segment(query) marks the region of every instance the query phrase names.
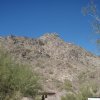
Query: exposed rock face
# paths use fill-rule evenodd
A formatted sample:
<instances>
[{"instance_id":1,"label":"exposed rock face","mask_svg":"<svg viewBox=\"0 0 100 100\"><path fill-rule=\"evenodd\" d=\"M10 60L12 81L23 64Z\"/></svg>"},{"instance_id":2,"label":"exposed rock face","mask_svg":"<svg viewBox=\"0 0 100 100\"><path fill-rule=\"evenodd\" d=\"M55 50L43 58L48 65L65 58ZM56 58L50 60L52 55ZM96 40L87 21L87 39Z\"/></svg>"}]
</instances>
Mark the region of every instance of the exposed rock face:
<instances>
[{"instance_id":1,"label":"exposed rock face","mask_svg":"<svg viewBox=\"0 0 100 100\"><path fill-rule=\"evenodd\" d=\"M0 46L4 47L12 56L22 63L27 63L31 65L32 65L32 69L39 73L41 75L42 79L41 83L43 84L44 91L53 91L57 93L57 99L51 99L54 100L60 100L60 96L66 93L63 87L66 80L69 80L72 84L72 88L76 91L77 91L80 85L80 83L83 84L90 81L100 83L100 57L98 57L94 55L82 48L73 44L65 42L56 35L58 34L46 34L37 39L33 39L22 37L10 36L3 38L5 37L0 37ZM82 77L81 74L85 74L85 79L83 75ZM53 98L55 98L54 96Z\"/></svg>"}]
</instances>

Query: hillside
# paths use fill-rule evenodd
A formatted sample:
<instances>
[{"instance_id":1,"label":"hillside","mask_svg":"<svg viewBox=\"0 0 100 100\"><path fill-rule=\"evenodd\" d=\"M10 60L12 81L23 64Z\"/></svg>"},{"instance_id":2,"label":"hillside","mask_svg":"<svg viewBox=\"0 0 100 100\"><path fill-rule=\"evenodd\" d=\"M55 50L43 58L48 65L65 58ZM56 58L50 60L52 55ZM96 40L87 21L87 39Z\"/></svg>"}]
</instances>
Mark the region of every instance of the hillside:
<instances>
[{"instance_id":1,"label":"hillside","mask_svg":"<svg viewBox=\"0 0 100 100\"><path fill-rule=\"evenodd\" d=\"M74 91L76 93L79 91L80 87L84 86L88 84L91 85L91 83L96 84L96 85L98 88L96 94L100 96L100 57L96 56L82 48L73 44L65 42L61 39L59 37L57 34L50 34L48 33L36 39L24 37L10 36L4 37L0 37L0 47L5 48L10 55L18 62L31 65L32 66L32 70L36 71L41 77L41 82L43 89L43 91L48 91L55 92L56 94L56 96L49 97L48 100L61 100L61 96L63 96L67 93Z\"/></svg>"}]
</instances>

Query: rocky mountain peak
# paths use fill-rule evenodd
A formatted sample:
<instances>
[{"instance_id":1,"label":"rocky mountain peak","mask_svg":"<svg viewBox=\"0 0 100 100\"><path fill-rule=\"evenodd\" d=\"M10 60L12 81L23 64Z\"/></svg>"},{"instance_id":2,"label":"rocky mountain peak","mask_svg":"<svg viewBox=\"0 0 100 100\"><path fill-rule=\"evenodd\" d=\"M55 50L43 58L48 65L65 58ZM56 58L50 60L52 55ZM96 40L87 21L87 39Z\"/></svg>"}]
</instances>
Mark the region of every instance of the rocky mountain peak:
<instances>
[{"instance_id":1,"label":"rocky mountain peak","mask_svg":"<svg viewBox=\"0 0 100 100\"><path fill-rule=\"evenodd\" d=\"M89 52L82 48L71 43L64 42L63 40L59 38L58 34L54 33L48 33L36 39L21 37L12 36L4 37L0 37L0 45L4 45L3 46L16 60L17 61L21 63L26 63L32 66L32 70L36 71L43 79L41 82L42 82L44 90L54 90L54 91L63 93L63 89L62 88L66 80L70 81L73 88L76 89L75 91L79 89L78 85L80 86L80 79L83 83L82 82L81 84L88 82L96 81L94 82L100 83L100 73L99 75L100 67L100 57L98 57ZM55 100L59 100L57 99L52 99ZM82 77L82 81L81 79Z\"/></svg>"},{"instance_id":2,"label":"rocky mountain peak","mask_svg":"<svg viewBox=\"0 0 100 100\"><path fill-rule=\"evenodd\" d=\"M48 33L44 34L44 35L39 38L41 39L55 39L59 38L59 34L55 33Z\"/></svg>"}]
</instances>

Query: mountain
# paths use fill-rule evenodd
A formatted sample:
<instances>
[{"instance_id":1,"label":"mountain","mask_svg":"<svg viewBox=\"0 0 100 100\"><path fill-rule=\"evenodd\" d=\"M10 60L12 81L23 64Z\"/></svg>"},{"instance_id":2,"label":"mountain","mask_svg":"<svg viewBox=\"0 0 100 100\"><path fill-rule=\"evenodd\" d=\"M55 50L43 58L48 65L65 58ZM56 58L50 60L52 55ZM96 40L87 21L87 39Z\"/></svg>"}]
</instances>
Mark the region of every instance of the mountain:
<instances>
[{"instance_id":1,"label":"mountain","mask_svg":"<svg viewBox=\"0 0 100 100\"><path fill-rule=\"evenodd\" d=\"M64 42L57 34L53 33L48 33L36 39L24 37L13 36L13 35L5 37L0 37L0 47L1 47L5 48L9 54L13 56L11 57L17 60L15 61L18 62L25 64L28 64L32 66L32 70L36 71L39 75L41 78L41 82L43 89L43 91L55 92L56 94L53 96L48 97L48 99L46 100L61 100L61 96L63 96L70 92L74 91L75 92L79 91L80 87L85 86L88 84L91 85L91 83L96 84L96 85L98 88L96 95L100 94L100 57L96 56L82 48L71 43Z\"/></svg>"}]
</instances>

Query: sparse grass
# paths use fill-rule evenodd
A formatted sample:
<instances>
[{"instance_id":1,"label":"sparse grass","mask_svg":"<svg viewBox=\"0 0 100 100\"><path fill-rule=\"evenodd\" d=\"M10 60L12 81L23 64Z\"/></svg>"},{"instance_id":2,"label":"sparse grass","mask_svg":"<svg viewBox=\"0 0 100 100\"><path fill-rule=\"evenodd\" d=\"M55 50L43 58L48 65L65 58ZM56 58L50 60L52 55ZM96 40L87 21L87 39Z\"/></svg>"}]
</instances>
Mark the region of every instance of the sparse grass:
<instances>
[{"instance_id":1,"label":"sparse grass","mask_svg":"<svg viewBox=\"0 0 100 100\"><path fill-rule=\"evenodd\" d=\"M82 87L77 95L77 100L86 100L90 97L93 97L93 94L91 90L91 86L86 86Z\"/></svg>"},{"instance_id":2,"label":"sparse grass","mask_svg":"<svg viewBox=\"0 0 100 100\"><path fill-rule=\"evenodd\" d=\"M93 84L91 85L92 91L95 95L98 91L98 85L97 84Z\"/></svg>"},{"instance_id":3,"label":"sparse grass","mask_svg":"<svg viewBox=\"0 0 100 100\"><path fill-rule=\"evenodd\" d=\"M76 100L76 98L74 94L69 94L71 93L67 94L64 98L63 96L61 100Z\"/></svg>"},{"instance_id":4,"label":"sparse grass","mask_svg":"<svg viewBox=\"0 0 100 100\"><path fill-rule=\"evenodd\" d=\"M79 91L80 92L75 93L75 92L68 93L65 97L62 97L62 100L86 100L90 97L95 97L95 95L97 91L97 85L95 84L90 84L88 85L82 86Z\"/></svg>"},{"instance_id":5,"label":"sparse grass","mask_svg":"<svg viewBox=\"0 0 100 100\"><path fill-rule=\"evenodd\" d=\"M72 84L70 80L65 80L64 85L64 89L68 91L72 91L73 89L72 88Z\"/></svg>"}]
</instances>

